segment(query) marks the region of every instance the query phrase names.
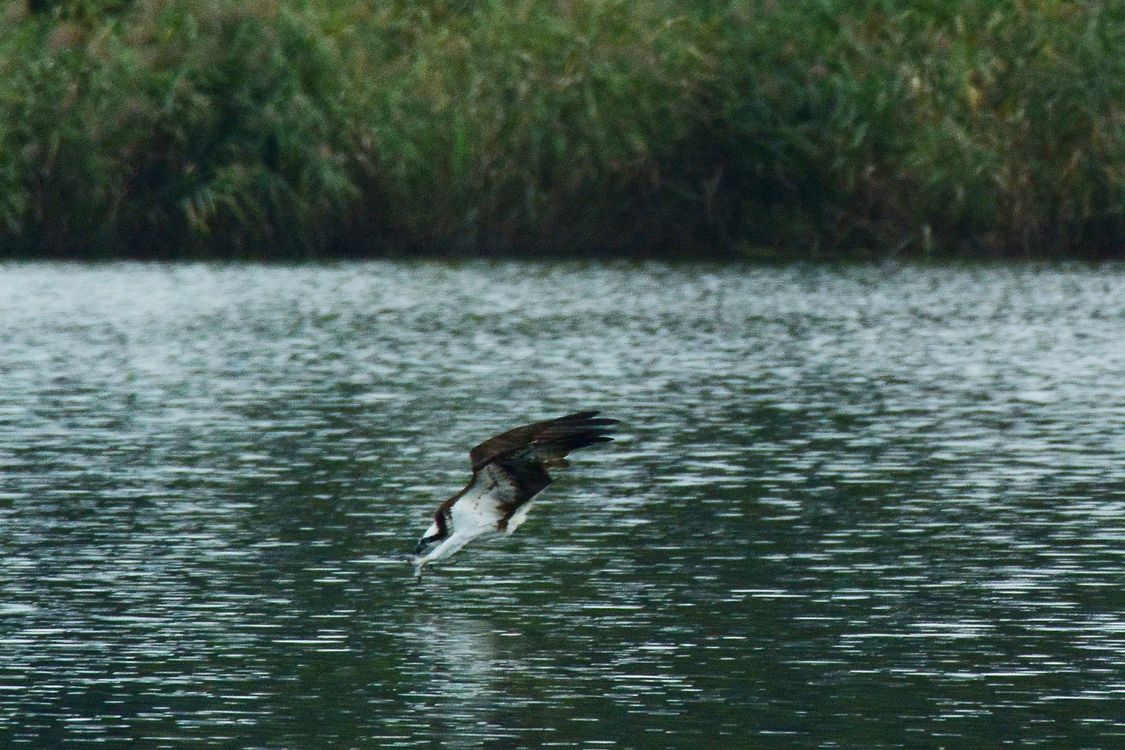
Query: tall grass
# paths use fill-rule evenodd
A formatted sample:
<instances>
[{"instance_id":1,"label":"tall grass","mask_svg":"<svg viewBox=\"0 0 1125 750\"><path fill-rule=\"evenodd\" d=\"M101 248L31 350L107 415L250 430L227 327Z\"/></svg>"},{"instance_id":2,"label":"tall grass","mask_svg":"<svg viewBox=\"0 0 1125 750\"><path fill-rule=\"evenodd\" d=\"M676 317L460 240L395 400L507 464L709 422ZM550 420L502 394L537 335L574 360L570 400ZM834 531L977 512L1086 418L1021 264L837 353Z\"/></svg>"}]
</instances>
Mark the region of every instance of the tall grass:
<instances>
[{"instance_id":1,"label":"tall grass","mask_svg":"<svg viewBox=\"0 0 1125 750\"><path fill-rule=\"evenodd\" d=\"M1120 254L1125 238L1125 19L1125 2L1081 3L1058 0L936 0L907 4L881 0L677 2L670 0L385 0L379 3L312 0L62 0L6 4L0 22L0 253L46 256L295 257L396 252L655 253L695 257L765 253L794 257L870 254Z\"/></svg>"},{"instance_id":2,"label":"tall grass","mask_svg":"<svg viewBox=\"0 0 1125 750\"><path fill-rule=\"evenodd\" d=\"M695 33L694 21L627 3L571 2L562 12L529 2L499 4L425 25L384 74L368 82L360 94L362 159L367 168L365 177L382 197L398 233L422 242L451 247L521 248L546 251L589 246L616 249L667 239L685 217L650 206L668 185L662 170L698 121L706 116L704 97L717 69L717 56L692 46L683 33Z\"/></svg>"},{"instance_id":3,"label":"tall grass","mask_svg":"<svg viewBox=\"0 0 1125 750\"><path fill-rule=\"evenodd\" d=\"M980 253L1120 252L1125 225L1125 59L1113 53L1125 40L1125 4L1119 2L1082 4L1051 0L932 2L910 5L878 0L858 3L824 0L812 11L800 4L774 7L748 21L758 26L749 55L731 57L725 81L740 81L753 95L726 97L738 109L724 117L750 161L743 170L763 181L775 201L750 199L757 220L768 229L758 240L767 242L780 227L789 242L836 250L853 247L922 252L959 250ZM780 211L780 225L771 220Z\"/></svg>"}]
</instances>

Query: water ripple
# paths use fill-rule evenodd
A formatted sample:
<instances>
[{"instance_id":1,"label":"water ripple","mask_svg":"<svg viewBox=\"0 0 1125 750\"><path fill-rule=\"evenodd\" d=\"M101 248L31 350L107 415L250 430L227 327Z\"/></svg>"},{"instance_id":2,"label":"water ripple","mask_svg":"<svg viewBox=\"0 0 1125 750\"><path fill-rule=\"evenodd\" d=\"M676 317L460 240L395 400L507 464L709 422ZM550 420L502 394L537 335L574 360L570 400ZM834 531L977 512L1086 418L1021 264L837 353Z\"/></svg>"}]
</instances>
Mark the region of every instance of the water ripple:
<instances>
[{"instance_id":1,"label":"water ripple","mask_svg":"<svg viewBox=\"0 0 1125 750\"><path fill-rule=\"evenodd\" d=\"M0 746L142 745L148 747L574 747L991 747L1110 748L1125 742L1125 580L1125 438L1120 376L1125 370L1125 278L1118 268L794 268L377 263L318 267L0 265L0 669ZM416 585L403 558L435 502L465 479L467 446L504 425L589 405L624 419L613 447L580 455L516 535L475 545Z\"/></svg>"}]
</instances>

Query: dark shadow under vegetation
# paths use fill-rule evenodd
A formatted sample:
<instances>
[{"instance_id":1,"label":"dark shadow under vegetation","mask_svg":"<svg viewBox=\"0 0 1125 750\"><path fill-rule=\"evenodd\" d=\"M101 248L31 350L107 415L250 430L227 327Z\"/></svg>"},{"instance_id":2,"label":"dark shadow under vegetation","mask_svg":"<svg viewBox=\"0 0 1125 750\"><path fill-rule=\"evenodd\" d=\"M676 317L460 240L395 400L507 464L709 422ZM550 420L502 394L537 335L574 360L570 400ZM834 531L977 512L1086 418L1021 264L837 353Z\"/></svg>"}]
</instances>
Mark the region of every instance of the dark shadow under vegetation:
<instances>
[{"instance_id":1,"label":"dark shadow under vegetation","mask_svg":"<svg viewBox=\"0 0 1125 750\"><path fill-rule=\"evenodd\" d=\"M422 254L481 254L788 258L1006 256L1122 257L1125 235L1125 2L1082 3L1053 0L957 0L788 3L775 0L681 3L674 0L440 0L365 2L318 0L23 0L0 5L0 255L47 258L305 258Z\"/></svg>"}]
</instances>

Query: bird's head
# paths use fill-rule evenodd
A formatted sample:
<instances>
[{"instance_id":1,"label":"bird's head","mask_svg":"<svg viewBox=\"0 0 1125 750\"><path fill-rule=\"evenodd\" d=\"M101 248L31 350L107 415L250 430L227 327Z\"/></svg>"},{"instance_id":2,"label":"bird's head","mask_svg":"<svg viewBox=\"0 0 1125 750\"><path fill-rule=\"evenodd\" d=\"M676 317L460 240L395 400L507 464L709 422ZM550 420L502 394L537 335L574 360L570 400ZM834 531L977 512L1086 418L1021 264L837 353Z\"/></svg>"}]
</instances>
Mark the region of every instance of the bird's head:
<instances>
[{"instance_id":1,"label":"bird's head","mask_svg":"<svg viewBox=\"0 0 1125 750\"><path fill-rule=\"evenodd\" d=\"M421 556L428 550L430 546L439 542L447 536L447 524L441 512L435 513L433 521L419 541L413 553L417 556Z\"/></svg>"}]
</instances>

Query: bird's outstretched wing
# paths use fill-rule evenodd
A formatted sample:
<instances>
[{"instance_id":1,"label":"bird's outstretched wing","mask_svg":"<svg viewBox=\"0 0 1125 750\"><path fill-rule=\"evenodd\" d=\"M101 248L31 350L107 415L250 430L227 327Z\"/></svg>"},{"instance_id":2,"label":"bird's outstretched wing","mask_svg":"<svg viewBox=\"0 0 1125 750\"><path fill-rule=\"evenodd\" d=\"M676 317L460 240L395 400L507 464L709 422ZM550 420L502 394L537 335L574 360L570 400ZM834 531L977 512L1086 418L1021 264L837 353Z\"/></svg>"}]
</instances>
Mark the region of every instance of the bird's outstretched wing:
<instances>
[{"instance_id":1,"label":"bird's outstretched wing","mask_svg":"<svg viewBox=\"0 0 1125 750\"><path fill-rule=\"evenodd\" d=\"M502 514L501 529L516 510L549 485L552 480L547 469L566 466L565 458L569 452L589 445L612 441L606 432L617 420L597 417L598 411L585 411L516 428L500 434L474 447L470 453L475 482L487 482Z\"/></svg>"},{"instance_id":2,"label":"bird's outstretched wing","mask_svg":"<svg viewBox=\"0 0 1125 750\"><path fill-rule=\"evenodd\" d=\"M579 412L562 417L519 427L497 435L478 445L469 452L469 459L472 463L472 471L479 471L495 461L514 459L523 462L538 462L550 467L552 463L566 464L561 462L569 452L596 443L605 443L614 439L606 434L606 429L619 422L615 419L597 418L597 412Z\"/></svg>"},{"instance_id":3,"label":"bird's outstretched wing","mask_svg":"<svg viewBox=\"0 0 1125 750\"><path fill-rule=\"evenodd\" d=\"M473 471L477 472L489 463L520 453L523 460L536 460L547 465L561 461L569 451L593 444L613 440L605 432L619 420L597 417L598 411L585 411L558 418L535 423L513 429L488 439L472 449L470 455Z\"/></svg>"}]
</instances>

